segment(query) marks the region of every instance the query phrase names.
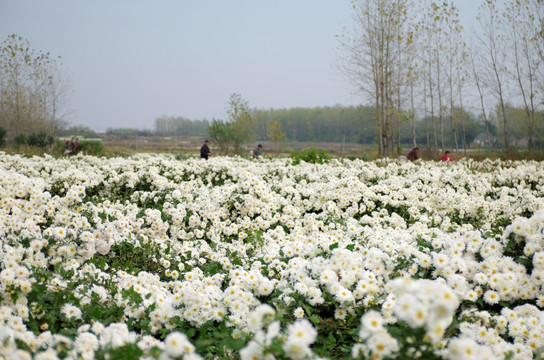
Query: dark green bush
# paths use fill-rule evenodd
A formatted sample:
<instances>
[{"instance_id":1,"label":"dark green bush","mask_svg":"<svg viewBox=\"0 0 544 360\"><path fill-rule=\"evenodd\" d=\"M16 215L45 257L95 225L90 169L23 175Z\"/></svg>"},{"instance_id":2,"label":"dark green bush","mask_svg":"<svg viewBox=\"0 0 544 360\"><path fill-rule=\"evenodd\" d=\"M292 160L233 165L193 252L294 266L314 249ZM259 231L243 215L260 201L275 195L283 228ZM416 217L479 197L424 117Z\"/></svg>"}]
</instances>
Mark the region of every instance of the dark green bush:
<instances>
[{"instance_id":1,"label":"dark green bush","mask_svg":"<svg viewBox=\"0 0 544 360\"><path fill-rule=\"evenodd\" d=\"M34 133L29 135L27 144L30 146L34 146L40 148L44 148L52 144L53 144L54 139L52 136L48 136L45 132L41 132L37 133Z\"/></svg>"},{"instance_id":2,"label":"dark green bush","mask_svg":"<svg viewBox=\"0 0 544 360\"><path fill-rule=\"evenodd\" d=\"M79 143L81 152L87 155L98 156L102 156L104 152L104 147L102 143L102 142L94 140L84 140Z\"/></svg>"},{"instance_id":3,"label":"dark green bush","mask_svg":"<svg viewBox=\"0 0 544 360\"><path fill-rule=\"evenodd\" d=\"M18 147L24 145L28 145L28 137L24 134L19 134L15 136L14 141L16 146Z\"/></svg>"},{"instance_id":4,"label":"dark green bush","mask_svg":"<svg viewBox=\"0 0 544 360\"><path fill-rule=\"evenodd\" d=\"M2 127L0 127L0 147L1 147L5 146L6 142L6 137L7 131Z\"/></svg>"},{"instance_id":5,"label":"dark green bush","mask_svg":"<svg viewBox=\"0 0 544 360\"><path fill-rule=\"evenodd\" d=\"M309 163L317 164L322 164L329 161L332 158L323 150L318 151L315 147L310 147L312 148L302 150L301 152L297 152L294 150L291 151L290 155L293 160L293 165L298 165L302 161Z\"/></svg>"},{"instance_id":6,"label":"dark green bush","mask_svg":"<svg viewBox=\"0 0 544 360\"><path fill-rule=\"evenodd\" d=\"M17 148L24 145L29 146L40 148L44 148L53 144L54 143L54 139L52 136L48 135L44 132L37 133L33 133L29 135L19 134L14 138L14 142Z\"/></svg>"}]
</instances>

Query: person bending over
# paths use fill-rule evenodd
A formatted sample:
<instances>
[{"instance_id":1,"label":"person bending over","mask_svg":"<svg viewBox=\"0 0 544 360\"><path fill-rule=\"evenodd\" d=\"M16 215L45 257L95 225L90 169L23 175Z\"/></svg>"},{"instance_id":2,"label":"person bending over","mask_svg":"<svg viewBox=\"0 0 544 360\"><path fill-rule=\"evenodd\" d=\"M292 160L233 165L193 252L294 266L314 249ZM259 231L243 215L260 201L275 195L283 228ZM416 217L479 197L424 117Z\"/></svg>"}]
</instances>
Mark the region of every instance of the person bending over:
<instances>
[{"instance_id":1,"label":"person bending over","mask_svg":"<svg viewBox=\"0 0 544 360\"><path fill-rule=\"evenodd\" d=\"M253 158L257 159L261 157L262 155L262 150L263 146L260 144L259 143L255 149L254 147L252 154Z\"/></svg>"}]
</instances>

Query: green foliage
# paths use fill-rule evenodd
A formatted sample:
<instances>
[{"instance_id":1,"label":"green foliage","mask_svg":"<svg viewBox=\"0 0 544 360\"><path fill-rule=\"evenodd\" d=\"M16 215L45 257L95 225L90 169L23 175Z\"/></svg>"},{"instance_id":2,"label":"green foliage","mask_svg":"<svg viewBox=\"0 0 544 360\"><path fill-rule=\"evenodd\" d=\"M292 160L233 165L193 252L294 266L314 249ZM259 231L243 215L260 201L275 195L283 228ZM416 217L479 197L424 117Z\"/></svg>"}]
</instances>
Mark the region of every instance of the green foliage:
<instances>
[{"instance_id":1,"label":"green foliage","mask_svg":"<svg viewBox=\"0 0 544 360\"><path fill-rule=\"evenodd\" d=\"M524 249L526 242L524 238L516 238L516 235L510 234L507 240L506 246L504 250L504 255L510 256L517 263L523 265L528 273L532 273L533 267L532 257L533 256L529 257L524 254Z\"/></svg>"},{"instance_id":2,"label":"green foliage","mask_svg":"<svg viewBox=\"0 0 544 360\"><path fill-rule=\"evenodd\" d=\"M280 141L286 137L285 133L283 132L281 126L281 124L277 119L269 125L268 130L268 137L275 143L276 147L276 151L278 150L278 146Z\"/></svg>"},{"instance_id":3,"label":"green foliage","mask_svg":"<svg viewBox=\"0 0 544 360\"><path fill-rule=\"evenodd\" d=\"M16 136L15 135L14 141L16 146L19 147L24 145L28 145L28 137L24 134L21 133Z\"/></svg>"},{"instance_id":4,"label":"green foliage","mask_svg":"<svg viewBox=\"0 0 544 360\"><path fill-rule=\"evenodd\" d=\"M235 145L236 132L232 124L225 122L221 120L214 119L211 124L208 128L208 132L211 142L219 147L221 152L225 153L230 151L234 149Z\"/></svg>"},{"instance_id":5,"label":"green foliage","mask_svg":"<svg viewBox=\"0 0 544 360\"><path fill-rule=\"evenodd\" d=\"M21 133L15 136L14 140L16 147L25 146L29 146L43 149L44 148L53 144L54 143L54 139L52 136L48 135L44 132L39 132L37 133L32 133L28 135Z\"/></svg>"},{"instance_id":6,"label":"green foliage","mask_svg":"<svg viewBox=\"0 0 544 360\"><path fill-rule=\"evenodd\" d=\"M98 156L102 156L104 153L104 147L102 143L102 142L95 140L84 140L80 142L80 152L81 152L86 155Z\"/></svg>"},{"instance_id":7,"label":"green foliage","mask_svg":"<svg viewBox=\"0 0 544 360\"><path fill-rule=\"evenodd\" d=\"M290 155L293 160L292 165L298 165L302 161L307 163L318 164L322 164L328 162L331 158L324 150L318 151L315 147L311 147L300 152L297 152L294 150L291 151Z\"/></svg>"},{"instance_id":8,"label":"green foliage","mask_svg":"<svg viewBox=\"0 0 544 360\"><path fill-rule=\"evenodd\" d=\"M142 243L142 245L137 247L128 242L121 242L112 246L110 253L106 256L95 255L91 261L99 268L104 268L106 263L110 268L125 270L136 273L141 271L145 271L158 274L162 272L160 266L157 262L148 260L157 255L158 249L154 248L151 242Z\"/></svg>"},{"instance_id":9,"label":"green foliage","mask_svg":"<svg viewBox=\"0 0 544 360\"><path fill-rule=\"evenodd\" d=\"M138 345L133 343L129 343L119 347L114 348L112 347L101 348L95 352L94 357L97 360L121 359L126 360L136 360L140 359L144 352L140 349Z\"/></svg>"},{"instance_id":10,"label":"green foliage","mask_svg":"<svg viewBox=\"0 0 544 360\"><path fill-rule=\"evenodd\" d=\"M222 152L238 151L242 143L250 139L253 135L254 124L247 101L243 100L239 94L232 94L227 105L227 109L228 121L214 119L208 129L208 133L212 141L218 145Z\"/></svg>"},{"instance_id":11,"label":"green foliage","mask_svg":"<svg viewBox=\"0 0 544 360\"><path fill-rule=\"evenodd\" d=\"M1 127L0 128L0 147L1 147L5 146L6 142L6 132L5 128Z\"/></svg>"},{"instance_id":12,"label":"green foliage","mask_svg":"<svg viewBox=\"0 0 544 360\"><path fill-rule=\"evenodd\" d=\"M48 135L44 132L41 132L37 133L33 133L28 136L28 145L31 146L35 146L39 148L44 148L48 146L53 144L54 140L53 136Z\"/></svg>"},{"instance_id":13,"label":"green foliage","mask_svg":"<svg viewBox=\"0 0 544 360\"><path fill-rule=\"evenodd\" d=\"M248 102L242 98L240 94L233 93L230 97L227 107L228 122L232 124L237 133L237 137L238 145L247 140L253 135L253 131L254 127L253 120L250 111Z\"/></svg>"}]
</instances>

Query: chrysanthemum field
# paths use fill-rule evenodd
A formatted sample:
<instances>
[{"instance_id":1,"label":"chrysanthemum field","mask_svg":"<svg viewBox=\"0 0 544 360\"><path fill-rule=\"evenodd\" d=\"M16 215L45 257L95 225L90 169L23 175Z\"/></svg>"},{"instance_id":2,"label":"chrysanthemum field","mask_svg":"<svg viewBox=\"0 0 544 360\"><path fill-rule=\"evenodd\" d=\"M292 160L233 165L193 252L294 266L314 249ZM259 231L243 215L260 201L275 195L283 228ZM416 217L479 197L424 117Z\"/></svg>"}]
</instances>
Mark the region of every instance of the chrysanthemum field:
<instances>
[{"instance_id":1,"label":"chrysanthemum field","mask_svg":"<svg viewBox=\"0 0 544 360\"><path fill-rule=\"evenodd\" d=\"M57 159L48 156L31 158L0 153L0 297L0 358L39 359L410 359L541 359L544 340L544 162L460 161L455 163L333 160L325 164L291 164L290 159L267 159L260 161L225 157L179 160L170 155L141 155L125 158L102 158L79 156Z\"/></svg>"}]
</instances>

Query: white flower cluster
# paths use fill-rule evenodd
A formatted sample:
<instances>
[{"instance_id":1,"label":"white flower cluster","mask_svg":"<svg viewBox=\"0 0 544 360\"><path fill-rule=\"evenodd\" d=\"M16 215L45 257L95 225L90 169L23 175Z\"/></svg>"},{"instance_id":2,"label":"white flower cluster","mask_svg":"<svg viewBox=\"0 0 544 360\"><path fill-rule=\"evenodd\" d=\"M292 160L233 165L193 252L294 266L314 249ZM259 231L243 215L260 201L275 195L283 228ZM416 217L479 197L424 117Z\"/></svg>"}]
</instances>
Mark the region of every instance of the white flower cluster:
<instances>
[{"instance_id":1,"label":"white flower cluster","mask_svg":"<svg viewBox=\"0 0 544 360\"><path fill-rule=\"evenodd\" d=\"M437 343L441 340L444 333L447 328L452 322L452 318L459 304L459 299L450 287L439 281L425 280L414 280L407 278L393 280L390 285L393 292L389 295L384 304L384 313L387 318L393 316L407 323L409 327L416 328L423 327L432 342Z\"/></svg>"},{"instance_id":2,"label":"white flower cluster","mask_svg":"<svg viewBox=\"0 0 544 360\"><path fill-rule=\"evenodd\" d=\"M35 359L42 360L59 359L59 353L64 352L67 359L94 359L96 350L100 348L117 348L126 344L135 343L143 350L147 350L154 346L166 350L165 355L176 357L185 354L184 359L201 359L198 355L194 353L194 348L183 335L184 341L171 340L170 337L175 338L176 334L172 332L163 343L151 336L141 336L127 329L127 325L123 323L113 323L106 326L99 322L94 322L92 325L88 324L81 326L77 329L77 334L74 339L58 334L52 334L48 329L37 336L30 331L19 331L9 324L0 325L0 341L2 345L0 349L0 357L7 359ZM18 349L16 341L20 341L27 345L32 352L25 350Z\"/></svg>"},{"instance_id":3,"label":"white flower cluster","mask_svg":"<svg viewBox=\"0 0 544 360\"><path fill-rule=\"evenodd\" d=\"M396 339L391 336L384 327L384 320L381 314L374 310L368 310L361 318L361 328L359 332L360 338L365 340L365 344L357 344L352 347L352 355L354 358L361 355L378 359L390 356L397 352L399 349L399 345Z\"/></svg>"},{"instance_id":4,"label":"white flower cluster","mask_svg":"<svg viewBox=\"0 0 544 360\"><path fill-rule=\"evenodd\" d=\"M176 161L171 155L139 155L129 158L102 159L78 155L68 159L30 158L0 153L0 330L6 346L2 355L20 352L13 339L24 339L36 357L51 353L61 344L68 353L88 357L115 339L145 347L159 346L167 357L197 358L193 344L181 333L173 332L162 341L129 331L117 322L147 327L148 333L157 336L174 330L181 321L197 328L210 322L223 323L235 333L253 336L240 355L259 354L275 339L283 336L283 351L293 359L314 356L311 348L318 336L300 304L316 309L332 305L334 322L361 316L361 309L382 309L362 315L360 343L353 346L353 352L383 357L399 352L399 340L388 334L383 325L394 326L402 322L413 328L424 328L431 344L446 358L462 358L470 352L500 358L512 350L515 359L534 354L544 347L544 163L529 161L510 162L402 163L388 159L373 162L333 160L326 164L292 166L288 160L277 159L254 162L238 158ZM79 333L74 339L48 333L46 309L36 296L43 294L72 293L56 306L65 322L78 325ZM92 306L117 307L120 318L102 330L90 324ZM292 314L288 323L267 322L281 308ZM458 317L459 336L443 337L453 318Z\"/></svg>"}]
</instances>

